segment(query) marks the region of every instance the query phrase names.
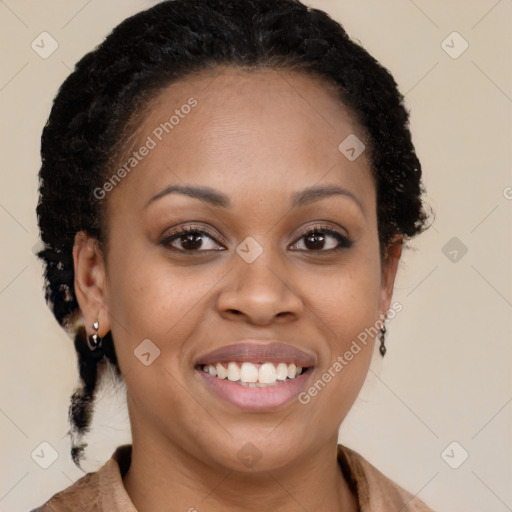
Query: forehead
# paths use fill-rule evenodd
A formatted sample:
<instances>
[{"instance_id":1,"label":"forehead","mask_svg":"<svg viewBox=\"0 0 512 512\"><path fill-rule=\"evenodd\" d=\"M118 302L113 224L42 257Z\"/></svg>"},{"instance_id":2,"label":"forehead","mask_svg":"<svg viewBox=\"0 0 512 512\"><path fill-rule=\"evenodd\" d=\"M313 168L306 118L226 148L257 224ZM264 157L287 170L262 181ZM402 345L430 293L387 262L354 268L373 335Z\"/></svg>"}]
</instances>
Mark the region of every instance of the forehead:
<instances>
[{"instance_id":1,"label":"forehead","mask_svg":"<svg viewBox=\"0 0 512 512\"><path fill-rule=\"evenodd\" d=\"M340 100L334 86L327 81L298 71L269 69L250 71L228 66L192 75L165 88L148 106L132 137L131 149L120 158L119 166L128 164L130 187L137 191L137 200L147 198L160 188L174 183L201 184L221 189L241 200L252 194L268 194L281 195L288 189L298 189L324 182L335 182L353 189L354 193L373 195L369 161L365 151L355 160L348 159L339 147L349 136L364 141L364 132ZM134 151L139 154L134 162Z\"/></svg>"}]
</instances>

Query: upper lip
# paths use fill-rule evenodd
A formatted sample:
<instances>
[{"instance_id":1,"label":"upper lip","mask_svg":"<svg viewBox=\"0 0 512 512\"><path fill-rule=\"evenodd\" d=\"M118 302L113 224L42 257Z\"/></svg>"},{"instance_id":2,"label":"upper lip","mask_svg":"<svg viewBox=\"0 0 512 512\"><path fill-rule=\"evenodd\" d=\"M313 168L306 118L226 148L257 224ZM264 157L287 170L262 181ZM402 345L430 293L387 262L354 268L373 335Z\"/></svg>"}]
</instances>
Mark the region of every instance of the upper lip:
<instances>
[{"instance_id":1,"label":"upper lip","mask_svg":"<svg viewBox=\"0 0 512 512\"><path fill-rule=\"evenodd\" d=\"M303 367L310 367L316 365L316 357L313 355L299 349L294 346L278 340L245 340L231 345L224 346L207 353L198 358L196 364L201 365L212 364L220 362L251 362L255 364L262 364L268 362L277 364L281 362L294 363Z\"/></svg>"}]
</instances>

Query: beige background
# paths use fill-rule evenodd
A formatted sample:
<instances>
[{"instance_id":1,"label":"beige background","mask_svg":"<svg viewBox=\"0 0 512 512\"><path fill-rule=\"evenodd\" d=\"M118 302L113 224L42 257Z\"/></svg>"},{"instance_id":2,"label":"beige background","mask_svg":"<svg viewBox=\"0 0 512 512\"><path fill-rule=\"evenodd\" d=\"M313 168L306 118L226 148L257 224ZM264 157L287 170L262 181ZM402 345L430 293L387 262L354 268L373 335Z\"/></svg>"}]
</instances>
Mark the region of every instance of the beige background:
<instances>
[{"instance_id":1,"label":"beige background","mask_svg":"<svg viewBox=\"0 0 512 512\"><path fill-rule=\"evenodd\" d=\"M439 511L496 512L512 510L512 276L512 152L511 0L311 0L309 4L325 9L394 74L412 112L411 123L416 147L424 168L428 200L437 213L435 224L404 254L394 296L405 308L389 326L387 358L375 357L363 391L341 429L340 439L370 460L378 468ZM0 280L0 334L2 343L0 401L0 512L27 511L83 475L70 460L67 433L67 403L77 379L73 346L54 319L43 301L41 267L32 252L38 238L35 215L40 134L58 87L76 62L125 17L153 3L132 0L52 1L0 0L2 64L0 79L0 103L2 124L1 151L0 220L2 242ZM115 446L130 439L121 390L117 401L112 390L101 400L94 426L86 469L95 471L111 454ZM60 46L51 56L43 60L30 46L42 31L50 33ZM42 469L30 455L45 440L59 455L49 469ZM455 30L470 46L457 58L450 57L441 44ZM463 39L451 35L446 42L452 55L463 49ZM457 236L458 255L443 247ZM466 451L470 456L456 469L449 467L460 463ZM462 258L461 243L468 249Z\"/></svg>"}]
</instances>

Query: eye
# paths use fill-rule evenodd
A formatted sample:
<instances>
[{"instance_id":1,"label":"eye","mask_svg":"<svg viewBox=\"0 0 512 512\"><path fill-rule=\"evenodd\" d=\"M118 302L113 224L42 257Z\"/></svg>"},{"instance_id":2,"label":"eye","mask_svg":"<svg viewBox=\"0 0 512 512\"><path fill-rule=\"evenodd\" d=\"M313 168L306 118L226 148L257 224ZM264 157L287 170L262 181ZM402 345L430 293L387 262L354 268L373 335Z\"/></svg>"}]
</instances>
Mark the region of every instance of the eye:
<instances>
[{"instance_id":1,"label":"eye","mask_svg":"<svg viewBox=\"0 0 512 512\"><path fill-rule=\"evenodd\" d=\"M161 240L160 244L173 250L183 252L203 252L215 250L226 250L217 243L213 235L205 230L195 226L186 226L186 227L176 230ZM303 234L291 247L300 250L310 252L335 252L352 247L352 242L345 236L328 226L315 226ZM209 241L205 244L205 239Z\"/></svg>"},{"instance_id":2,"label":"eye","mask_svg":"<svg viewBox=\"0 0 512 512\"><path fill-rule=\"evenodd\" d=\"M296 247L302 245L298 250L304 250L308 252L335 252L350 248L354 243L345 236L328 226L314 226L302 235L291 247Z\"/></svg>"},{"instance_id":3,"label":"eye","mask_svg":"<svg viewBox=\"0 0 512 512\"><path fill-rule=\"evenodd\" d=\"M160 241L160 244L174 250L184 252L199 252L215 250L219 250L216 248L223 247L216 243L212 235L203 229L193 226L188 226L173 232ZM210 243L204 243L204 239L209 239Z\"/></svg>"}]
</instances>

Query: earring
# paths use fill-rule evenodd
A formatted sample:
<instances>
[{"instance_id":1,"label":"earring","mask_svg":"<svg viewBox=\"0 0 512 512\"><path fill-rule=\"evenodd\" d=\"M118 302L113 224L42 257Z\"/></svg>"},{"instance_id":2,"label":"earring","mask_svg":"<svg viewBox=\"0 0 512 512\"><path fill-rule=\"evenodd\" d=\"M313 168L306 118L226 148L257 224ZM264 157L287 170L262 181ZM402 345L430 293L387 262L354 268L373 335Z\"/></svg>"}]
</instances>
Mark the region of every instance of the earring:
<instances>
[{"instance_id":1,"label":"earring","mask_svg":"<svg viewBox=\"0 0 512 512\"><path fill-rule=\"evenodd\" d=\"M386 328L384 324L383 324L380 329L380 336L379 334L380 345L379 350L382 357L384 357L385 353L386 353L385 340Z\"/></svg>"},{"instance_id":2,"label":"earring","mask_svg":"<svg viewBox=\"0 0 512 512\"><path fill-rule=\"evenodd\" d=\"M99 322L97 321L93 323L93 328L96 332L90 336L87 337L88 346L92 353L99 353L102 348L102 339L98 337L97 331L99 327Z\"/></svg>"}]
</instances>

